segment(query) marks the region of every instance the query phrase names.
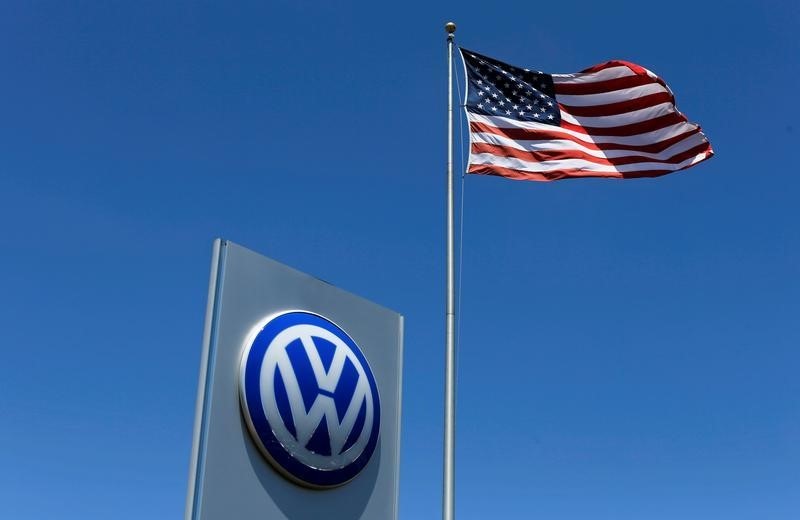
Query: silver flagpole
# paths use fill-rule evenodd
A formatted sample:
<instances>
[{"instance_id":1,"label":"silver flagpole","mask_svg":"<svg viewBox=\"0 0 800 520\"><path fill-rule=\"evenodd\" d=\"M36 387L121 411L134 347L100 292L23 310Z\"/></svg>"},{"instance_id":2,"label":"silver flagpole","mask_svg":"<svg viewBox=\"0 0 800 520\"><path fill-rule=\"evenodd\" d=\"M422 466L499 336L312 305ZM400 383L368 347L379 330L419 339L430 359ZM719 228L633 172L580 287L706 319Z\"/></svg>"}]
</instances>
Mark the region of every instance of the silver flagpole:
<instances>
[{"instance_id":1,"label":"silver flagpole","mask_svg":"<svg viewBox=\"0 0 800 520\"><path fill-rule=\"evenodd\" d=\"M454 480L455 460L455 352L454 344L455 334L455 322L454 247L454 194L453 159L453 52L455 24L449 21L445 27L447 33L448 61L448 148L447 171L447 216L446 319L445 405L444 447L443 510L443 520L453 520L455 505L455 484Z\"/></svg>"}]
</instances>

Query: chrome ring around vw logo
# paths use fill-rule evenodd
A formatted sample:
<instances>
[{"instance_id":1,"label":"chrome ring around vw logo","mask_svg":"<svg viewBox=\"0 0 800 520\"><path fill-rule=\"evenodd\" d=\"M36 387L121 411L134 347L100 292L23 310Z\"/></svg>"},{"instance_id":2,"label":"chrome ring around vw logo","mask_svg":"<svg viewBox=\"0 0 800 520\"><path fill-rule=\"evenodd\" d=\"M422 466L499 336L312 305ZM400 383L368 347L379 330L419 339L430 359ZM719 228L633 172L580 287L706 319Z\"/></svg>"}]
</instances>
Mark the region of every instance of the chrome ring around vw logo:
<instances>
[{"instance_id":1,"label":"chrome ring around vw logo","mask_svg":"<svg viewBox=\"0 0 800 520\"><path fill-rule=\"evenodd\" d=\"M252 436L260 450L275 468L295 482L315 488L327 488L342 485L354 478L368 463L377 445L380 423L380 405L376 382L366 359L352 338L336 324L320 315L304 311L290 311L268 318L255 327L247 339L242 357L239 390L242 410Z\"/></svg>"}]
</instances>

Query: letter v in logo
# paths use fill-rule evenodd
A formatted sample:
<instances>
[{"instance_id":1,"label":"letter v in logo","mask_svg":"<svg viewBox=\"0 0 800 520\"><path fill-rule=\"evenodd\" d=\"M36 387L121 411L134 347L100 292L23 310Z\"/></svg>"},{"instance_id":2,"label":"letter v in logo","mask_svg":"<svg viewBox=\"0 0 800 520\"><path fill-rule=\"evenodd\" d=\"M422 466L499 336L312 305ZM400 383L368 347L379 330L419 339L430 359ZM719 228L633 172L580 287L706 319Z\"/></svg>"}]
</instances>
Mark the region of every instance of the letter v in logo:
<instances>
[{"instance_id":1,"label":"letter v in logo","mask_svg":"<svg viewBox=\"0 0 800 520\"><path fill-rule=\"evenodd\" d=\"M364 356L354 341L338 326L322 316L304 311L293 311L271 317L254 329L246 343L241 365L240 394L243 411L253 438L264 455L283 474L296 482L313 487L331 487L343 484L355 477L368 463L377 444L380 422L380 402L374 377Z\"/></svg>"}]
</instances>

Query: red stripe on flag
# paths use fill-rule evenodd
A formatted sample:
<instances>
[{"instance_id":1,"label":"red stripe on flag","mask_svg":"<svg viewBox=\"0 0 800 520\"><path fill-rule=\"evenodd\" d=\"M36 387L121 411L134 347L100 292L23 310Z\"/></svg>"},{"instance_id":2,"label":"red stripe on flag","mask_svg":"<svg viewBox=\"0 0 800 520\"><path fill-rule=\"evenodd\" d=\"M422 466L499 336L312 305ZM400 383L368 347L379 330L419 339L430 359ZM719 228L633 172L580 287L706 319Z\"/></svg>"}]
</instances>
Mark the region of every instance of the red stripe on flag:
<instances>
[{"instance_id":1,"label":"red stripe on flag","mask_svg":"<svg viewBox=\"0 0 800 520\"><path fill-rule=\"evenodd\" d=\"M570 106L559 103L559 107L565 112L578 117L583 116L593 117L608 116L622 114L665 103L674 103L673 96L666 92L660 92L619 102L592 106Z\"/></svg>"},{"instance_id":2,"label":"red stripe on flag","mask_svg":"<svg viewBox=\"0 0 800 520\"><path fill-rule=\"evenodd\" d=\"M686 122L686 118L677 112L674 112L648 120L614 127L588 127L567 122L562 119L561 127L577 132L589 135L603 136L627 137L662 129L681 122Z\"/></svg>"},{"instance_id":3,"label":"red stripe on flag","mask_svg":"<svg viewBox=\"0 0 800 520\"><path fill-rule=\"evenodd\" d=\"M646 69L634 63L623 60L610 60L610 61L592 66L581 71L583 73L589 73L598 72L610 68L623 66L629 68L637 74L644 75L648 75Z\"/></svg>"},{"instance_id":4,"label":"red stripe on flag","mask_svg":"<svg viewBox=\"0 0 800 520\"><path fill-rule=\"evenodd\" d=\"M525 161L536 162L579 159L601 165L614 166L641 163L651 163L678 164L702 153L710 150L710 145L706 142L664 159L656 159L651 157L634 155L612 158L594 156L580 150L562 150L528 151L486 143L473 143L472 148L472 153L487 153L501 157L511 157Z\"/></svg>"},{"instance_id":5,"label":"red stripe on flag","mask_svg":"<svg viewBox=\"0 0 800 520\"><path fill-rule=\"evenodd\" d=\"M544 172L528 172L492 165L478 164L469 166L468 173L498 176L518 180L549 181L574 178L615 178L620 179L650 177L657 177L683 170L692 166L692 164L680 169L658 170L644 170L621 173L617 172L596 172L573 169L555 169Z\"/></svg>"}]
</instances>

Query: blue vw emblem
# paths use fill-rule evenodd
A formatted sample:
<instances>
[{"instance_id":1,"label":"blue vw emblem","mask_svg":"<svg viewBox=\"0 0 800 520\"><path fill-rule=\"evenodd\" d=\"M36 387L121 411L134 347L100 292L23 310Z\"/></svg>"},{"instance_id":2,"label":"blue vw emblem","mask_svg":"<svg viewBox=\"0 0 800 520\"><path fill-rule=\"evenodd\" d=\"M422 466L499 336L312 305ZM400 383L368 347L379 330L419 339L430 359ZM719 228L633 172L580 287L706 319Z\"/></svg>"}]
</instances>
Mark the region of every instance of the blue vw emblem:
<instances>
[{"instance_id":1,"label":"blue vw emblem","mask_svg":"<svg viewBox=\"0 0 800 520\"><path fill-rule=\"evenodd\" d=\"M255 329L247 340L241 366L240 388L241 404L249 429L260 450L276 468L289 478L301 484L322 488L342 485L356 476L369 462L378 441L380 420L380 403L375 379L363 354L353 340L337 325L321 316L303 311L292 311L272 317Z\"/></svg>"}]
</instances>

